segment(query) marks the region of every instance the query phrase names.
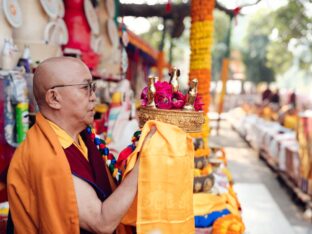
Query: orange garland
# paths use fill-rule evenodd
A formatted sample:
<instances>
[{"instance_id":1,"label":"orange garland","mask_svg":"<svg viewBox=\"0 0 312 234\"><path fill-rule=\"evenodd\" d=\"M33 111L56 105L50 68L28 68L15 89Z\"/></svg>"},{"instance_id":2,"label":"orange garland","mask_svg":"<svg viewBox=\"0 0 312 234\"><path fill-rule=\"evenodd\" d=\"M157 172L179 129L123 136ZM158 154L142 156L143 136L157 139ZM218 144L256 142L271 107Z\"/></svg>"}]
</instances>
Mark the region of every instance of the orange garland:
<instances>
[{"instance_id":1,"label":"orange garland","mask_svg":"<svg viewBox=\"0 0 312 234\"><path fill-rule=\"evenodd\" d=\"M244 233L245 229L244 223L243 223L242 219L238 216L233 214L229 214L217 219L214 223L213 225L212 234L240 234Z\"/></svg>"},{"instance_id":2,"label":"orange garland","mask_svg":"<svg viewBox=\"0 0 312 234\"><path fill-rule=\"evenodd\" d=\"M213 18L214 0L192 0L191 5L191 16L192 20L190 40L191 53L190 60L190 68L189 79L197 78L199 82L198 92L202 98L204 105L203 109L206 114L208 111L210 100L210 92L211 70L211 52L213 33Z\"/></svg>"}]
</instances>

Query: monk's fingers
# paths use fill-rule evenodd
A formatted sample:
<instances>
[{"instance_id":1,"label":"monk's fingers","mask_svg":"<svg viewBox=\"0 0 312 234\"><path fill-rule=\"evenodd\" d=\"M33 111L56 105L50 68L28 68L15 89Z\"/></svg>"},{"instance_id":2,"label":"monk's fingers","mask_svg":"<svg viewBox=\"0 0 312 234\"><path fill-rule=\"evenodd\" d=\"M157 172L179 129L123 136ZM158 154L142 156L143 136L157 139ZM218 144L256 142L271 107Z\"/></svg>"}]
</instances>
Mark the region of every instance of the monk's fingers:
<instances>
[{"instance_id":1,"label":"monk's fingers","mask_svg":"<svg viewBox=\"0 0 312 234\"><path fill-rule=\"evenodd\" d=\"M146 138L148 139L152 137L155 133L157 129L155 126L152 126L149 133Z\"/></svg>"},{"instance_id":2,"label":"monk's fingers","mask_svg":"<svg viewBox=\"0 0 312 234\"><path fill-rule=\"evenodd\" d=\"M146 143L146 141L150 139L155 133L157 129L155 126L152 126L149 133L148 134L145 138L142 144L142 149ZM138 159L140 156L140 151L138 154Z\"/></svg>"}]
</instances>

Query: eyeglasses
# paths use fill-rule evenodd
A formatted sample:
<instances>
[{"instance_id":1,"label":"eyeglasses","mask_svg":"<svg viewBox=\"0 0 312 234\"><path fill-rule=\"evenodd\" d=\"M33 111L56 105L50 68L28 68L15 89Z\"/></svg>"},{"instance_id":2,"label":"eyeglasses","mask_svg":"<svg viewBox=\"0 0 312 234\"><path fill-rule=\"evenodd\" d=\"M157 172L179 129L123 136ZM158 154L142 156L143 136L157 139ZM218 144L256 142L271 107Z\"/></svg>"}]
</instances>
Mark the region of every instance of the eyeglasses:
<instances>
[{"instance_id":1,"label":"eyeglasses","mask_svg":"<svg viewBox=\"0 0 312 234\"><path fill-rule=\"evenodd\" d=\"M52 86L50 89L52 89L62 87L78 86L82 86L81 88L88 91L89 96L91 96L92 92L95 92L96 90L96 83L93 81L86 83L75 84L59 85Z\"/></svg>"}]
</instances>

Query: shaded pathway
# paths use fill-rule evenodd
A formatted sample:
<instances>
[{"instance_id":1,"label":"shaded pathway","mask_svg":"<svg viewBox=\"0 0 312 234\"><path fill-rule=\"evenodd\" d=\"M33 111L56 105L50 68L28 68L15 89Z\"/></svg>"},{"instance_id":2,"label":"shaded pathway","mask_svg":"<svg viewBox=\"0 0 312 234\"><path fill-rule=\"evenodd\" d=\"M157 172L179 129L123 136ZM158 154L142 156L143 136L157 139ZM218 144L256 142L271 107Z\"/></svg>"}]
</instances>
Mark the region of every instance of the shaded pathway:
<instances>
[{"instance_id":1,"label":"shaded pathway","mask_svg":"<svg viewBox=\"0 0 312 234\"><path fill-rule=\"evenodd\" d=\"M229 168L232 172L235 184L235 188L241 201L243 210L246 210L243 216L247 226L246 233L257 234L281 233L308 234L312 234L312 223L303 219L303 210L292 201L285 188L278 181L276 175L264 162L260 160L256 151L249 147L247 143L233 130L225 118L221 123L221 127L218 135L212 130L209 143L212 145L216 145L225 147L226 153L228 160ZM255 216L259 218L259 222L255 223L250 214L251 209ZM268 204L260 207L256 202L267 202ZM260 222L265 219L265 224L271 226L271 230ZM268 216L272 220L269 224ZM245 218L245 213L249 214ZM276 232L277 229L281 232ZM253 209L257 207L260 209Z\"/></svg>"}]
</instances>

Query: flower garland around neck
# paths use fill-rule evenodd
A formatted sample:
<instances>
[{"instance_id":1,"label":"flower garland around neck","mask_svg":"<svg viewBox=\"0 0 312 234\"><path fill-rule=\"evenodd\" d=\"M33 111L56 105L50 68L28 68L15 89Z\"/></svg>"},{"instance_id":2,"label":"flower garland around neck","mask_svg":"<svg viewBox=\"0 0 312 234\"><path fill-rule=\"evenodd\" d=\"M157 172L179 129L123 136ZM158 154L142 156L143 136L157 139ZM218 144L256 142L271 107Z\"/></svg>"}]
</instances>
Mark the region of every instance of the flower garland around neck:
<instances>
[{"instance_id":1,"label":"flower garland around neck","mask_svg":"<svg viewBox=\"0 0 312 234\"><path fill-rule=\"evenodd\" d=\"M106 145L106 141L96 136L95 130L89 126L86 128L87 132L90 136L94 143L97 147L100 153L109 169L109 170L113 177L114 178L116 179L117 183L120 183L122 177L122 173L126 166L126 160L131 153L135 150L136 146L141 134L141 131L139 130L135 132L131 140L132 144L128 145L119 155L118 159L117 161L113 154L109 152L109 148Z\"/></svg>"}]
</instances>

